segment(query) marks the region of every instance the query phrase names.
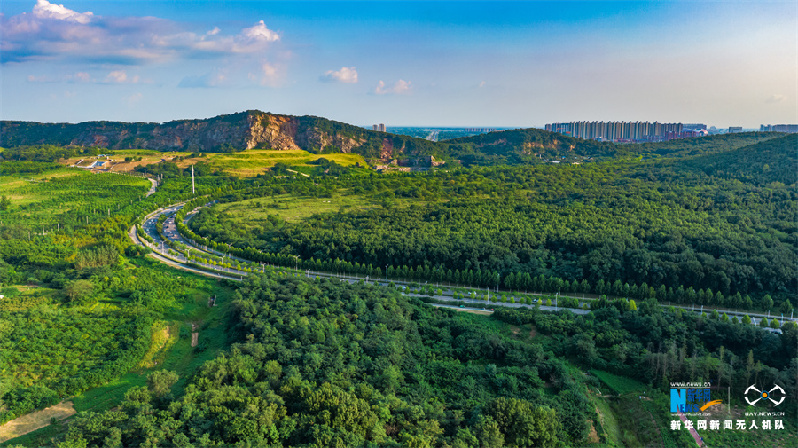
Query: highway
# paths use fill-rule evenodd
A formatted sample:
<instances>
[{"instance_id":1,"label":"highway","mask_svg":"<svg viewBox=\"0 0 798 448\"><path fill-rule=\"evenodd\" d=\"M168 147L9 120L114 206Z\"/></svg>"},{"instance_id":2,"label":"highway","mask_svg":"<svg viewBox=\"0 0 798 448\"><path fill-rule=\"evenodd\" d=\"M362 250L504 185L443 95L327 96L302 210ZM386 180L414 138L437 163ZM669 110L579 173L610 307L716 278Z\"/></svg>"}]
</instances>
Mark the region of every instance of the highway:
<instances>
[{"instance_id":1,"label":"highway","mask_svg":"<svg viewBox=\"0 0 798 448\"><path fill-rule=\"evenodd\" d=\"M168 242L185 246L189 255L205 258L215 258L224 257L225 262L246 264L265 270L265 265L252 262L208 248L198 246L192 241L186 240L178 232L174 221L175 215L183 206L182 202L156 210L145 217L141 228L153 239L154 244L139 238L134 227L130 229L130 237L137 244L148 247L154 251L153 257L157 260L179 269L193 272L213 278L240 280L249 275L247 271L194 261L189 261L182 252L169 248ZM276 267L282 271L313 278L336 278L352 283L363 280L383 286L392 283L398 287L408 288L412 283L399 280L377 279L335 273L297 270L286 267ZM517 303L498 303L472 298L455 299L453 290L448 286L436 285L436 289L441 289L443 294L433 296L413 294L406 295L430 298L438 302L456 302L476 305L475 311L498 306L514 308L527 307L532 305ZM798 320L787 316L782 319L780 315L772 316L766 314L741 312L734 310L716 309L721 315L725 313L731 318L735 316L741 319L746 314L751 318L753 324L758 324L761 319L777 317L782 322ZM710 313L714 308L664 304L659 305L666 307L674 306L689 312L702 312ZM169 242L163 240L157 229L157 221L162 214L167 216L163 226L164 235ZM468 290L480 295L487 294L491 297L497 293L477 288L457 288ZM200 208L212 205L212 201L187 213L184 223L188 223ZM596 299L580 296L559 295L563 297L573 297L585 303ZM541 310L557 311L564 308L553 306L539 306ZM577 314L587 314L590 310L576 309L567 309ZM512 295L512 292L499 290L500 294ZM543 296L543 294L528 293L524 295ZM192 267L189 263L202 267L203 269Z\"/></svg>"}]
</instances>

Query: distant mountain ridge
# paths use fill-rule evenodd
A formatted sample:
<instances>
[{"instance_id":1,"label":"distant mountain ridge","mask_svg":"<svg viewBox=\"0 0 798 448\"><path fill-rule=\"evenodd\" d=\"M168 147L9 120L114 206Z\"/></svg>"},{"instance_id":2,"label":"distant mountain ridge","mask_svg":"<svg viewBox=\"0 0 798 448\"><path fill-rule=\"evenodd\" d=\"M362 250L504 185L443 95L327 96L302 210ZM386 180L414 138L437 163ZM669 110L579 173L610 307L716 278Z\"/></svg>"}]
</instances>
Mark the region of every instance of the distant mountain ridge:
<instances>
[{"instance_id":1,"label":"distant mountain ridge","mask_svg":"<svg viewBox=\"0 0 798 448\"><path fill-rule=\"evenodd\" d=\"M499 131L469 137L433 142L424 139L375 131L314 116L293 116L251 110L204 119L179 120L162 123L100 121L77 123L47 123L12 121L0 121L0 147L40 145L79 146L95 146L111 149L149 149L163 151L209 152L232 152L255 149L292 150L299 149L314 153L357 153L370 161L385 163L393 161L403 165L422 165L431 163L431 156L439 160L458 161L465 166L554 162L573 162L649 153L662 155L678 153L686 143L667 142L645 146L615 144L579 139L539 129L523 129ZM748 145L773 136L750 136L737 134Z\"/></svg>"}]
</instances>

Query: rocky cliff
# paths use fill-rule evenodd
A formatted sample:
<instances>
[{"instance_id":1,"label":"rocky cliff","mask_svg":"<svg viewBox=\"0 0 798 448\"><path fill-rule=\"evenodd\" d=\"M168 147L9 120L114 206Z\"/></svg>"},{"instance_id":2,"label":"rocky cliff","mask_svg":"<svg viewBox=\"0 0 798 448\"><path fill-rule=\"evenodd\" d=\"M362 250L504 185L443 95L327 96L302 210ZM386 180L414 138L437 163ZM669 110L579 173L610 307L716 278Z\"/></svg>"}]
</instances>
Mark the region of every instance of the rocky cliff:
<instances>
[{"instance_id":1,"label":"rocky cliff","mask_svg":"<svg viewBox=\"0 0 798 448\"><path fill-rule=\"evenodd\" d=\"M592 156L611 156L618 148L614 145L576 139L537 129L526 129L497 132L471 137L438 142L364 129L359 127L314 116L290 116L252 110L200 120L181 120L163 123L91 122L77 123L45 123L6 121L0 122L0 146L7 147L32 145L95 146L112 149L148 149L164 151L211 152L231 152L255 149L290 150L300 149L315 153L356 153L373 162L384 163L394 160L405 166L426 166L430 156L449 161L459 160L465 165L483 165L527 163L540 163L547 160Z\"/></svg>"},{"instance_id":2,"label":"rocky cliff","mask_svg":"<svg viewBox=\"0 0 798 448\"><path fill-rule=\"evenodd\" d=\"M6 121L0 122L0 146L6 147L49 144L56 145L96 146L112 149L148 149L164 151L216 152L230 152L254 149L293 150L299 149L317 153L354 152L370 159L392 159L435 154L439 145L419 139L368 130L347 124L312 116L296 116L273 114L254 110L200 120L181 120L163 123L96 122L70 123L43 123Z\"/></svg>"}]
</instances>

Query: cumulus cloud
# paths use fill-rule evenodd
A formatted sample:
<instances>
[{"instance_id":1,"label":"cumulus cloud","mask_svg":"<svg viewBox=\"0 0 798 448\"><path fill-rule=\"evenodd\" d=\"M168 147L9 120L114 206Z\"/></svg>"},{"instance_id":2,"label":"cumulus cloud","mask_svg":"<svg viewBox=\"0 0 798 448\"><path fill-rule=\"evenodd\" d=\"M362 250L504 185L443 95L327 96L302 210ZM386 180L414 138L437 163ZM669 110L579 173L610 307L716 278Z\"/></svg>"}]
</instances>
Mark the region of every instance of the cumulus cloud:
<instances>
[{"instance_id":1,"label":"cumulus cloud","mask_svg":"<svg viewBox=\"0 0 798 448\"><path fill-rule=\"evenodd\" d=\"M50 19L76 22L82 24L86 24L90 22L93 16L92 12L80 13L66 8L61 4L52 4L45 0L37 0L33 10L34 17L42 19Z\"/></svg>"},{"instance_id":2,"label":"cumulus cloud","mask_svg":"<svg viewBox=\"0 0 798 448\"><path fill-rule=\"evenodd\" d=\"M411 82L405 81L401 79L395 83L391 86L387 86L381 79L373 92L379 95L392 94L405 94L409 93L412 87Z\"/></svg>"},{"instance_id":3,"label":"cumulus cloud","mask_svg":"<svg viewBox=\"0 0 798 448\"><path fill-rule=\"evenodd\" d=\"M261 20L251 27L241 29L236 34L225 34L217 26L203 34L183 30L177 22L151 17L126 17L118 18L97 16L90 12L77 12L58 4L53 4L45 0L38 0L32 12L19 14L11 17L0 16L0 49L3 53L3 63L37 60L91 62L101 64L130 65L197 57L225 57L231 54L254 54L259 56L281 37Z\"/></svg>"},{"instance_id":4,"label":"cumulus cloud","mask_svg":"<svg viewBox=\"0 0 798 448\"><path fill-rule=\"evenodd\" d=\"M341 69L336 71L330 70L324 73L325 74L319 78L323 82L355 83L359 82L358 81L358 75L355 67L341 67Z\"/></svg>"},{"instance_id":5,"label":"cumulus cloud","mask_svg":"<svg viewBox=\"0 0 798 448\"><path fill-rule=\"evenodd\" d=\"M241 33L241 36L245 39L252 42L273 42L278 40L279 36L271 30L267 28L263 20L260 20L256 25L250 28L244 28Z\"/></svg>"}]
</instances>

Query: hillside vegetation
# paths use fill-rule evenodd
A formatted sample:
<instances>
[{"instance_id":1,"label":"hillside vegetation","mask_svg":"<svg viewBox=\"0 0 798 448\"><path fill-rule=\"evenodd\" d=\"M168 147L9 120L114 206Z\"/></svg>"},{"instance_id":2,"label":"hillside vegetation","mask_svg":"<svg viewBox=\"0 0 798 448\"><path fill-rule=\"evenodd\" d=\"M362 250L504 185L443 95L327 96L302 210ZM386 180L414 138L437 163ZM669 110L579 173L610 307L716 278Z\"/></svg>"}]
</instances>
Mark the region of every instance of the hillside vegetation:
<instances>
[{"instance_id":1,"label":"hillside vegetation","mask_svg":"<svg viewBox=\"0 0 798 448\"><path fill-rule=\"evenodd\" d=\"M439 142L371 130L314 116L290 116L252 110L201 120L180 120L164 123L89 122L73 124L0 121L0 147L17 147L49 145L87 147L110 149L145 149L199 153L218 152L235 152L254 149L281 150L302 150L312 153L356 153L371 162L396 160L407 166L429 166L429 157L469 166L540 163L555 161L573 162L643 155L657 156L692 155L728 150L779 135L775 133L756 133L734 134L641 145L604 143L579 139L538 129L523 129L502 131ZM10 160L32 160L22 149L5 152L4 157Z\"/></svg>"},{"instance_id":2,"label":"hillside vegetation","mask_svg":"<svg viewBox=\"0 0 798 448\"><path fill-rule=\"evenodd\" d=\"M298 255L312 270L332 259L352 265L344 270L360 272L378 269L404 277L489 287L608 294L750 309L791 311L796 301L798 250L795 219L797 209L794 169L761 170L750 160L769 161L774 167L795 166L794 135L735 150L746 154L750 163L724 163L720 175L706 173L725 153L678 160L667 159L638 162L608 162L574 166L501 167L384 177L343 177L316 183L308 179L284 179L262 188L220 198L235 205L205 209L190 223L192 230L205 238L243 250L253 249L284 256ZM290 191L296 197L316 198L325 211L328 197L345 208L295 221L284 197L275 197ZM264 200L235 201L260 197Z\"/></svg>"}]
</instances>

